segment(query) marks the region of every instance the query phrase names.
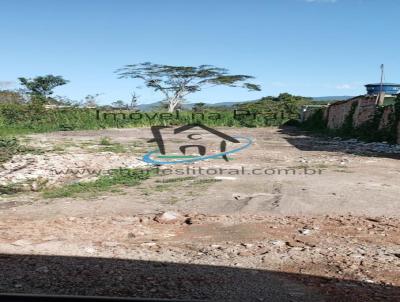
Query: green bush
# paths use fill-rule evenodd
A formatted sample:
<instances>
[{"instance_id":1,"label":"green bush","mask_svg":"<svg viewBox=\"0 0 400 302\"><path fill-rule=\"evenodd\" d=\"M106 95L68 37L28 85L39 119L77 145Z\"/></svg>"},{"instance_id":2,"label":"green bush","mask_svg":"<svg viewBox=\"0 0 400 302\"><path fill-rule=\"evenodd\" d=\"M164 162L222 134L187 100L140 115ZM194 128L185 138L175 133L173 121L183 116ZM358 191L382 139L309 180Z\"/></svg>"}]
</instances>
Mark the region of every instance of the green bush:
<instances>
[{"instance_id":1,"label":"green bush","mask_svg":"<svg viewBox=\"0 0 400 302\"><path fill-rule=\"evenodd\" d=\"M18 153L19 145L18 140L14 137L3 137L5 138L0 138L0 163L9 160L13 155Z\"/></svg>"},{"instance_id":2,"label":"green bush","mask_svg":"<svg viewBox=\"0 0 400 302\"><path fill-rule=\"evenodd\" d=\"M327 130L327 123L325 119L324 118L324 109L320 108L318 108L306 121L301 124L301 127L306 130L314 131L319 132L326 132Z\"/></svg>"}]
</instances>

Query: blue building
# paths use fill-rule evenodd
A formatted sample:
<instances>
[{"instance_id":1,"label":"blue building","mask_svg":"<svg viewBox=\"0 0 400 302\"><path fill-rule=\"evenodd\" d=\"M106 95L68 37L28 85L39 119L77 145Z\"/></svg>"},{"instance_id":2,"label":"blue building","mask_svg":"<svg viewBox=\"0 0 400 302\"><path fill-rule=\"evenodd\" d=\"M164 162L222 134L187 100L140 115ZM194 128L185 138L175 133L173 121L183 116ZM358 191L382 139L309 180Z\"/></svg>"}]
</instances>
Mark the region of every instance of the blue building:
<instances>
[{"instance_id":1,"label":"blue building","mask_svg":"<svg viewBox=\"0 0 400 302\"><path fill-rule=\"evenodd\" d=\"M367 92L368 95L377 95L381 93L379 92L384 92L385 95L395 95L400 94L400 84L387 83L383 83L383 84L378 83L376 84L369 84L365 85Z\"/></svg>"}]
</instances>

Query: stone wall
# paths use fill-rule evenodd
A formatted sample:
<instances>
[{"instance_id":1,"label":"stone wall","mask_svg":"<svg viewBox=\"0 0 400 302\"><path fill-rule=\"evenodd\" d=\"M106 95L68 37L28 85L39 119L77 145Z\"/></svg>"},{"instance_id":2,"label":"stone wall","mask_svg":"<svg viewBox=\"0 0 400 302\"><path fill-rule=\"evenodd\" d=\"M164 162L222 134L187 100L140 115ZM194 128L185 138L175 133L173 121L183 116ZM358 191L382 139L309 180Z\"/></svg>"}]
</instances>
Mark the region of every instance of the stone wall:
<instances>
[{"instance_id":1,"label":"stone wall","mask_svg":"<svg viewBox=\"0 0 400 302\"><path fill-rule=\"evenodd\" d=\"M397 144L400 144L400 122L398 123L397 132Z\"/></svg>"},{"instance_id":2,"label":"stone wall","mask_svg":"<svg viewBox=\"0 0 400 302\"><path fill-rule=\"evenodd\" d=\"M393 115L394 109L394 107L392 106L389 106L385 107L379 126L379 129L383 129L384 127L388 126L389 122L389 118L392 113Z\"/></svg>"},{"instance_id":3,"label":"stone wall","mask_svg":"<svg viewBox=\"0 0 400 302\"><path fill-rule=\"evenodd\" d=\"M375 114L376 108L375 101L376 103L376 97L373 97L367 96L365 97L361 97L357 99L357 106L353 117L354 127L358 127L362 124L373 118Z\"/></svg>"},{"instance_id":4,"label":"stone wall","mask_svg":"<svg viewBox=\"0 0 400 302\"><path fill-rule=\"evenodd\" d=\"M327 127L330 129L336 129L340 128L344 124L346 117L350 114L353 104L358 102L358 98L354 98L347 101L341 102L337 102L332 104L327 108L327 112L326 116L327 120Z\"/></svg>"},{"instance_id":5,"label":"stone wall","mask_svg":"<svg viewBox=\"0 0 400 302\"><path fill-rule=\"evenodd\" d=\"M375 115L377 108L375 104L377 98L373 96L359 96L348 100L336 102L332 104L325 108L324 117L327 123L327 127L330 129L337 129L341 128L346 120L347 117L352 111L354 105L355 107L352 118L354 127L358 127L368 121L372 119ZM394 106L385 106L379 125L379 130L387 126L389 122L389 119L394 110ZM400 122L397 128L397 143L400 144Z\"/></svg>"}]
</instances>

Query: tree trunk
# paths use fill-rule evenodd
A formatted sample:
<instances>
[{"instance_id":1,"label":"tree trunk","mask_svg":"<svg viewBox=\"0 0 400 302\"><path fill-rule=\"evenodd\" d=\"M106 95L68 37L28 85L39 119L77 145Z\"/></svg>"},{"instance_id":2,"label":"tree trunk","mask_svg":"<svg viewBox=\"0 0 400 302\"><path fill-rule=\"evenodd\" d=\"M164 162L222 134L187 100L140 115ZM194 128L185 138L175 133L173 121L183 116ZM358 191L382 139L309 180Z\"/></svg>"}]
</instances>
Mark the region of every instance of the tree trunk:
<instances>
[{"instance_id":1,"label":"tree trunk","mask_svg":"<svg viewBox=\"0 0 400 302\"><path fill-rule=\"evenodd\" d=\"M168 112L173 113L176 106L177 105L175 105L170 101L168 105Z\"/></svg>"},{"instance_id":2,"label":"tree trunk","mask_svg":"<svg viewBox=\"0 0 400 302\"><path fill-rule=\"evenodd\" d=\"M170 100L169 98L168 105L168 112L173 113L178 105L182 102L181 101L180 99L172 98Z\"/></svg>"}]
</instances>

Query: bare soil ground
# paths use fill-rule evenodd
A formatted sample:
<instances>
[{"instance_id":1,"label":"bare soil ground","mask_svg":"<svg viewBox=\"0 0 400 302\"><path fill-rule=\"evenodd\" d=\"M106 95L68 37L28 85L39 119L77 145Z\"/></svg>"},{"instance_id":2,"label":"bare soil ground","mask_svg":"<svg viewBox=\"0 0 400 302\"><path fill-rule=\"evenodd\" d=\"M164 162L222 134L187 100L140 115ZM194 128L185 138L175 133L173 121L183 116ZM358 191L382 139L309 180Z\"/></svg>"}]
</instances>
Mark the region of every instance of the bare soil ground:
<instances>
[{"instance_id":1,"label":"bare soil ground","mask_svg":"<svg viewBox=\"0 0 400 302\"><path fill-rule=\"evenodd\" d=\"M146 142L152 137L149 129L136 129L64 132L35 135L26 138L27 143L45 150L42 154L26 154L15 157L0 170L1 181L5 183L12 181L27 182L32 190L13 196L2 196L0 202L0 292L48 293L194 299L224 301L400 301L400 283L400 161L397 152L378 152L371 144L311 137L292 129L259 128L255 129L220 128L226 134L252 137L254 142L251 147L231 156L229 163L219 159L173 166L188 173L164 170L165 175L154 176L137 186L94 195L88 194L70 198L44 199L38 189L38 182L48 186L63 185L80 180L92 180L94 175L52 174L51 169L109 169L123 167L146 167L140 157L155 146ZM159 220L157 215L170 210L177 218L168 223ZM107 136L113 144L107 147L98 142ZM213 137L195 130L207 141L212 141ZM170 136L168 141L178 143L182 140ZM201 176L198 172L199 167L204 168Z\"/></svg>"}]
</instances>

